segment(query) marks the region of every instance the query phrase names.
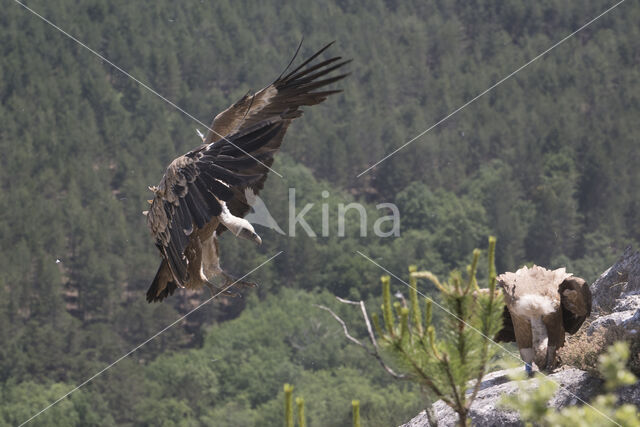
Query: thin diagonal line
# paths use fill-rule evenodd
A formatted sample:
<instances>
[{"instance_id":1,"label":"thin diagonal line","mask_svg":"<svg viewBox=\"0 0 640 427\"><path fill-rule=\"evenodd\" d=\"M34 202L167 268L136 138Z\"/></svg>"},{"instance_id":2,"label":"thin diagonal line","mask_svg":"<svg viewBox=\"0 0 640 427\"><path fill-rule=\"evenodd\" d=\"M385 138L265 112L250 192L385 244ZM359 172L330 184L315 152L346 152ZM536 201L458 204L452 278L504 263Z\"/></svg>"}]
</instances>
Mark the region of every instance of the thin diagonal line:
<instances>
[{"instance_id":1,"label":"thin diagonal line","mask_svg":"<svg viewBox=\"0 0 640 427\"><path fill-rule=\"evenodd\" d=\"M579 28L556 43L529 61L476 96L441 119L437 122L390 153L374 164L370 166L359 174L356 176L358 178L366 173L413 142L421 137L472 103L516 74L523 69L548 53L555 48L587 27L594 22L627 0L621 0Z\"/></svg>"},{"instance_id":2,"label":"thin diagonal line","mask_svg":"<svg viewBox=\"0 0 640 427\"><path fill-rule=\"evenodd\" d=\"M146 89L196 122L212 132L262 165L281 178L283 178L282 175L232 142L227 138L217 132L188 112L153 89L123 69L76 38L56 25L52 22L24 4L17 0L13 1L18 4L57 30L107 63L125 75L133 80Z\"/></svg>"},{"instance_id":3,"label":"thin diagonal line","mask_svg":"<svg viewBox=\"0 0 640 427\"><path fill-rule=\"evenodd\" d=\"M221 290L216 294L206 300L196 307L143 342L113 362L59 398L19 425L21 427L28 423L70 395L102 374L109 369L166 331L184 319L188 316L202 307L246 277L254 272L284 252L282 250L253 269L240 278L235 281Z\"/></svg>"},{"instance_id":4,"label":"thin diagonal line","mask_svg":"<svg viewBox=\"0 0 640 427\"><path fill-rule=\"evenodd\" d=\"M360 255L408 287L414 290L422 296L441 309L476 332L489 341L503 350L507 353L515 358L519 361L521 361L521 357L517 355L484 334L479 330L466 322L438 303L431 298L412 286L390 271L382 266L366 255L359 251L355 251ZM599 410L572 392L554 379L539 371L538 371L541 375L557 384L560 388L564 388L571 395L613 423L621 427L621 425Z\"/></svg>"}]
</instances>

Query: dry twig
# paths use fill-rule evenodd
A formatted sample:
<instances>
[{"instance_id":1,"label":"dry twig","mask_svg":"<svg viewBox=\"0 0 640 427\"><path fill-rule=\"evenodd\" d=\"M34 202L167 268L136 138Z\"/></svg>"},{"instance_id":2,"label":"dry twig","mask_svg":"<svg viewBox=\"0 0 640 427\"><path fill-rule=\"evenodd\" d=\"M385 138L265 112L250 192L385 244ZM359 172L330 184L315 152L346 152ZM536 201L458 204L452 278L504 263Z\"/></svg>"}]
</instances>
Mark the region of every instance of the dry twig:
<instances>
[{"instance_id":1,"label":"dry twig","mask_svg":"<svg viewBox=\"0 0 640 427\"><path fill-rule=\"evenodd\" d=\"M314 304L315 306L328 312L341 324L346 338L363 348L368 353L375 358L376 358L385 371L395 378L398 379L404 379L405 375L396 373L387 365L385 363L379 353L379 348L375 338L367 312L363 301L355 302L336 297L341 302L346 304L359 305L361 308L368 332L370 340L374 348L373 350L369 349L364 343L352 336L349 332L345 322L334 312L326 306Z\"/></svg>"}]
</instances>

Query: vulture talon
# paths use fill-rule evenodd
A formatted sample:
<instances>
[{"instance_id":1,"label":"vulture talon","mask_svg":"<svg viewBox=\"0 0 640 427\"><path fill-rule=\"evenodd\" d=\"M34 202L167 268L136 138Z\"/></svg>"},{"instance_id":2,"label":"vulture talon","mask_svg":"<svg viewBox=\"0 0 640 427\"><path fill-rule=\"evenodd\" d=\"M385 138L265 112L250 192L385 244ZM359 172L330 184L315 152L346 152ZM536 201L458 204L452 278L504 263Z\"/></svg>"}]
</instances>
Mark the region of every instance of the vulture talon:
<instances>
[{"instance_id":1,"label":"vulture talon","mask_svg":"<svg viewBox=\"0 0 640 427\"><path fill-rule=\"evenodd\" d=\"M225 283L225 287L219 287L207 281L205 284L210 291L212 296L212 298L217 296L221 294L233 298L237 297L241 297L241 294L237 292L231 290L231 286L227 287L230 283Z\"/></svg>"},{"instance_id":2,"label":"vulture talon","mask_svg":"<svg viewBox=\"0 0 640 427\"><path fill-rule=\"evenodd\" d=\"M254 282L242 281L238 281L236 284L244 288L255 288L259 286Z\"/></svg>"},{"instance_id":3,"label":"vulture talon","mask_svg":"<svg viewBox=\"0 0 640 427\"><path fill-rule=\"evenodd\" d=\"M245 288L253 288L257 287L257 284L253 282L245 281L239 279L228 273L224 271L221 271L221 275L225 278L226 281L224 286L235 285Z\"/></svg>"},{"instance_id":4,"label":"vulture talon","mask_svg":"<svg viewBox=\"0 0 640 427\"><path fill-rule=\"evenodd\" d=\"M525 363L525 371L528 377L530 378L534 376L534 374L532 366L530 363Z\"/></svg>"}]
</instances>

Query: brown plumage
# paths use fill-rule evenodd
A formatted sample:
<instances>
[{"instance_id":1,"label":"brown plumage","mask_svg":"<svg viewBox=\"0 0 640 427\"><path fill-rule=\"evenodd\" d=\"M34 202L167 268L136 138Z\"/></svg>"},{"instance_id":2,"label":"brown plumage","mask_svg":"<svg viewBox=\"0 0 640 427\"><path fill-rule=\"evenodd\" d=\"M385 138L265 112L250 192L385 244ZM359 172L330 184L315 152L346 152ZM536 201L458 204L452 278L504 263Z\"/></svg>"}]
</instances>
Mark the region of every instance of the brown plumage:
<instances>
[{"instance_id":1,"label":"brown plumage","mask_svg":"<svg viewBox=\"0 0 640 427\"><path fill-rule=\"evenodd\" d=\"M591 308L591 294L588 286L583 279L568 274L564 268L550 270L537 266L530 268L525 266L514 273L509 271L497 277L498 284L502 289L505 298L504 327L495 338L500 341L515 341L530 373L532 361L542 370L549 370L555 367L557 350L564 345L565 333L574 334L590 314Z\"/></svg>"},{"instance_id":2,"label":"brown plumage","mask_svg":"<svg viewBox=\"0 0 640 427\"><path fill-rule=\"evenodd\" d=\"M220 268L217 236L230 228L237 236L261 243L251 224L242 218L251 210L244 191L256 194L262 189L273 161L291 121L303 114L300 107L319 104L339 90L318 90L345 77L348 74L328 75L349 62L337 57L315 63L312 62L329 47L330 43L286 75L282 75L271 84L253 95L247 95L215 117L202 145L171 162L158 186L149 188L155 193L147 217L148 225L163 259L147 294L148 302L160 301L173 293L177 287L200 288L204 285L217 289L208 279L221 274L228 283L236 280ZM254 285L248 282L237 282L242 285Z\"/></svg>"}]
</instances>

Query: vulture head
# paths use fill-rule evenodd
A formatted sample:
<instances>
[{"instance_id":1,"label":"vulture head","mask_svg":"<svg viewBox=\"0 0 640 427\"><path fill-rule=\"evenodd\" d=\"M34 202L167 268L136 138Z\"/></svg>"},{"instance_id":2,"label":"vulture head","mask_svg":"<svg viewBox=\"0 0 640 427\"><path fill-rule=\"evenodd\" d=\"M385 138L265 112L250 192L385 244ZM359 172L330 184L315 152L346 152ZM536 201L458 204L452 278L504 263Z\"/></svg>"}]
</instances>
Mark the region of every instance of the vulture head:
<instances>
[{"instance_id":1,"label":"vulture head","mask_svg":"<svg viewBox=\"0 0 640 427\"><path fill-rule=\"evenodd\" d=\"M497 277L498 285L503 291L505 301L504 322L503 328L495 338L501 341L516 342L528 373L532 373L532 361L542 370L549 370L554 367L557 349L564 345L565 333L575 334L591 312L591 293L584 279L568 274L564 268L550 270L537 266L530 268L526 266L514 272L507 272Z\"/></svg>"}]
</instances>

